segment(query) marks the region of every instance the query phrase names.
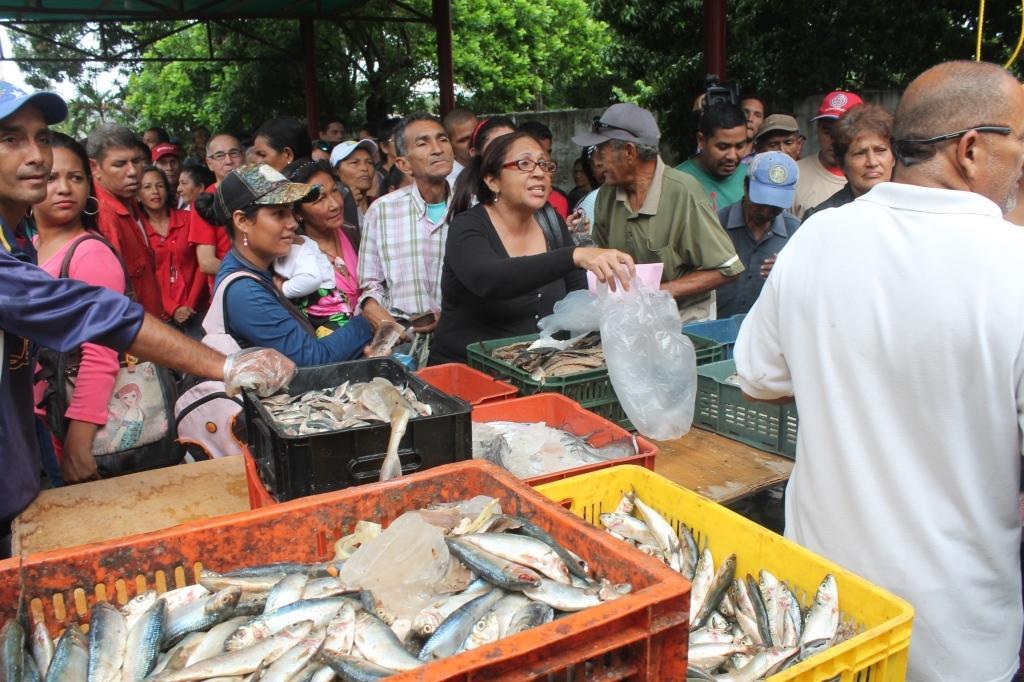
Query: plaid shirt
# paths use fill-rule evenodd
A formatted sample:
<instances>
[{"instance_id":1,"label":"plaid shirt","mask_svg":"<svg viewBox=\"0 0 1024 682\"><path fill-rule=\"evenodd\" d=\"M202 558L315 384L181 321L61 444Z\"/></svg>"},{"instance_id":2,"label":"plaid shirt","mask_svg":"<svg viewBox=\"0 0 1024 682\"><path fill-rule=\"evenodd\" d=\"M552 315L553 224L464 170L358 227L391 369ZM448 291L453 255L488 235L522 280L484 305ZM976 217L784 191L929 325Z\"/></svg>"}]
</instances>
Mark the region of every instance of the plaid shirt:
<instances>
[{"instance_id":1,"label":"plaid shirt","mask_svg":"<svg viewBox=\"0 0 1024 682\"><path fill-rule=\"evenodd\" d=\"M447 216L438 224L432 223L427 216L426 204L415 183L385 195L374 202L366 212L358 260L358 269L361 290L360 305L368 298L372 298L393 315L407 319L426 312L439 313L441 308L441 275L448 228Z\"/></svg>"}]
</instances>

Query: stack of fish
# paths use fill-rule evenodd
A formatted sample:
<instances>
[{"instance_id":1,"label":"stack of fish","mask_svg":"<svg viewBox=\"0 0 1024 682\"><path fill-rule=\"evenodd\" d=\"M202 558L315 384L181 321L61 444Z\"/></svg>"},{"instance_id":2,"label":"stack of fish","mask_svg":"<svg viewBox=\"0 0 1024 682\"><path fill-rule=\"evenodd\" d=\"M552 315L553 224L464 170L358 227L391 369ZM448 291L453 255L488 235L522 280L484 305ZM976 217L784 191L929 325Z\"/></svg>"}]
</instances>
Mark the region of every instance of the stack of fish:
<instances>
[{"instance_id":1,"label":"stack of fish","mask_svg":"<svg viewBox=\"0 0 1024 682\"><path fill-rule=\"evenodd\" d=\"M419 416L429 416L433 413L430 405L420 402L411 387L399 388L383 377L374 377L371 381L356 383L345 382L338 387L314 390L295 395L281 394L263 398L261 402L279 428L287 435L304 435L330 432L369 425L373 421L390 423L391 431L386 454L381 468L380 481L387 481L402 475L398 450L400 442L406 431L409 419Z\"/></svg>"},{"instance_id":2,"label":"stack of fish","mask_svg":"<svg viewBox=\"0 0 1024 682\"><path fill-rule=\"evenodd\" d=\"M840 622L837 584L831 573L824 577L810 606L804 611L791 588L766 570L760 570L757 581L749 574L744 577L736 576L736 555L727 556L716 568L710 548L700 549L690 529L681 521L678 535L667 520L634 493L625 493L614 512L600 514L600 521L609 533L632 544L645 553L658 558L691 581L690 623L688 677L694 680L714 680L718 682L752 682L779 672L856 634L857 625Z\"/></svg>"},{"instance_id":3,"label":"stack of fish","mask_svg":"<svg viewBox=\"0 0 1024 682\"><path fill-rule=\"evenodd\" d=\"M8 621L0 632L0 674L4 681L103 682L122 681L187 682L195 680L296 682L381 679L503 638L551 621L560 614L583 610L628 593L631 587L593 579L583 561L525 518L503 516L490 504L473 519L449 512L415 512L440 527L449 551L449 574L465 574L465 580L448 580L449 591L400 627L371 591L342 582L343 561L309 564L279 563L220 573L203 570L198 584L159 594L152 590L139 595L120 608L101 601L92 608L88 636L72 622L54 644L42 623L33 629L29 644L20 618ZM343 537L338 546L351 547L353 543Z\"/></svg>"},{"instance_id":4,"label":"stack of fish","mask_svg":"<svg viewBox=\"0 0 1024 682\"><path fill-rule=\"evenodd\" d=\"M491 351L491 357L528 372L533 380L543 384L549 377L562 377L605 367L605 363L599 332L593 332L577 339L563 348L545 345L534 347L537 342L519 342L500 347Z\"/></svg>"},{"instance_id":5,"label":"stack of fish","mask_svg":"<svg viewBox=\"0 0 1024 682\"><path fill-rule=\"evenodd\" d=\"M601 447L595 447L588 442L586 437L577 436L563 429L553 428L543 422L518 422L493 421L473 423L473 458L485 459L499 465L520 478L538 476L595 463L601 463L636 455L638 450L635 437L613 441Z\"/></svg>"},{"instance_id":6,"label":"stack of fish","mask_svg":"<svg viewBox=\"0 0 1024 682\"><path fill-rule=\"evenodd\" d=\"M261 402L274 421L283 432L290 435L307 435L363 426L373 422L390 422L396 406L415 416L429 416L433 413L430 406L419 401L410 386L399 388L383 377L374 377L371 381L354 383L346 382L337 387L311 390L301 394L291 395L285 393L263 398Z\"/></svg>"}]
</instances>

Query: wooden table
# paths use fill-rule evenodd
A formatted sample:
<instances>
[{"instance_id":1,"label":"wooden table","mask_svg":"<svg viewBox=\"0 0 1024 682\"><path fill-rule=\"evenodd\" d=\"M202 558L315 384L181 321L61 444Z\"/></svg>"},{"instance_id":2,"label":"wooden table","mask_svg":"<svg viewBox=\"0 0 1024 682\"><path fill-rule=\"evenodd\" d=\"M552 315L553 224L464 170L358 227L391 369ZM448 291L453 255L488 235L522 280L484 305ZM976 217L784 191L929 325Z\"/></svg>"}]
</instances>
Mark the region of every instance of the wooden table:
<instances>
[{"instance_id":1,"label":"wooden table","mask_svg":"<svg viewBox=\"0 0 1024 682\"><path fill-rule=\"evenodd\" d=\"M110 479L42 491L35 501L16 519L12 527L13 555L28 553L101 541L171 527L193 520L250 510L248 492L242 458L235 456L154 470Z\"/></svg>"},{"instance_id":2,"label":"wooden table","mask_svg":"<svg viewBox=\"0 0 1024 682\"><path fill-rule=\"evenodd\" d=\"M790 459L754 448L711 432L694 427L691 431L680 439L656 442L660 450L654 463L656 472L683 486L724 505L788 480L793 466Z\"/></svg>"}]
</instances>

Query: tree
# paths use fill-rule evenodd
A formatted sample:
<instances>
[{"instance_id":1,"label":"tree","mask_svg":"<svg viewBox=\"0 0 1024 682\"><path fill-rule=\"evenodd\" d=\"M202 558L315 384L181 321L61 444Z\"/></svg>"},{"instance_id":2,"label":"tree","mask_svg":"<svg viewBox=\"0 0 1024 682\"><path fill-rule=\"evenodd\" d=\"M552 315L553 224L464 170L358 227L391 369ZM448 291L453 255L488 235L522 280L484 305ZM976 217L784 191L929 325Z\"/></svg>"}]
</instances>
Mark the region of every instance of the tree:
<instances>
[{"instance_id":1,"label":"tree","mask_svg":"<svg viewBox=\"0 0 1024 682\"><path fill-rule=\"evenodd\" d=\"M954 0L940 4L923 0L862 0L844 3L825 3L797 0L782 4L760 0L734 0L728 4L727 33L729 79L766 95L770 102L788 106L795 98L839 88L864 89L902 88L921 71L943 60L973 58L977 24L977 2ZM703 31L703 3L699 0L621 3L610 0L593 0L594 15L608 23L615 35L609 64L628 84L619 94L661 112L666 135L679 149L689 146L692 127L691 103L704 88ZM1020 7L1003 4L998 11L990 7L986 19L983 57L999 62L1008 58L1020 30Z\"/></svg>"},{"instance_id":2,"label":"tree","mask_svg":"<svg viewBox=\"0 0 1024 682\"><path fill-rule=\"evenodd\" d=\"M301 38L295 20L240 20L214 22L210 27L194 22L148 22L144 24L121 24L97 37L93 26L63 25L53 30L60 46L26 35L15 36L17 56L44 56L63 61L80 55L77 46L101 44L110 53L129 49L134 40L148 45L139 55L154 61L182 56L194 60L207 56L209 44L222 62L150 62L122 66L127 79L125 105L144 125L159 124L181 135L198 122L219 129L250 131L266 118L285 114L301 116L305 112ZM592 18L586 0L452 0L454 69L460 102L482 112L607 103L611 87L603 58L610 41L606 25ZM351 122L377 122L390 115L436 105L436 44L432 26L410 22L317 21L316 26L317 69L320 111L344 116ZM37 87L62 78L83 83L89 68L66 61L53 64L24 64ZM384 14L389 7L380 0L372 0L362 7L367 14ZM430 0L411 0L407 4L429 15ZM178 30L160 41L155 37Z\"/></svg>"}]
</instances>

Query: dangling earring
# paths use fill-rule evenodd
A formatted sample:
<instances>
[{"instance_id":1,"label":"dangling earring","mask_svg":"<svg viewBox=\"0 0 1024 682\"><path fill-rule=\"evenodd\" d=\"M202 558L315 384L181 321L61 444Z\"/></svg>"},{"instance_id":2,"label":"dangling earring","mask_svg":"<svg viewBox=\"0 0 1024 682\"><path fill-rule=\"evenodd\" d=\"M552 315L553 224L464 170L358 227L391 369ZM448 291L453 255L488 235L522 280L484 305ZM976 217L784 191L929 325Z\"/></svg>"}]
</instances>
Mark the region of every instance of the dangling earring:
<instances>
[{"instance_id":1,"label":"dangling earring","mask_svg":"<svg viewBox=\"0 0 1024 682\"><path fill-rule=\"evenodd\" d=\"M496 193L495 191L494 203L497 204L500 200L501 196L501 192L497 191Z\"/></svg>"},{"instance_id":2,"label":"dangling earring","mask_svg":"<svg viewBox=\"0 0 1024 682\"><path fill-rule=\"evenodd\" d=\"M83 213L87 215L92 216L98 214L100 207L97 197L93 196L88 196L86 204L86 208L83 209ZM89 199L93 201L95 205L95 209L91 211L88 210L88 203Z\"/></svg>"},{"instance_id":3,"label":"dangling earring","mask_svg":"<svg viewBox=\"0 0 1024 682\"><path fill-rule=\"evenodd\" d=\"M243 246L248 247L249 244L247 236L247 233L243 233Z\"/></svg>"}]
</instances>

